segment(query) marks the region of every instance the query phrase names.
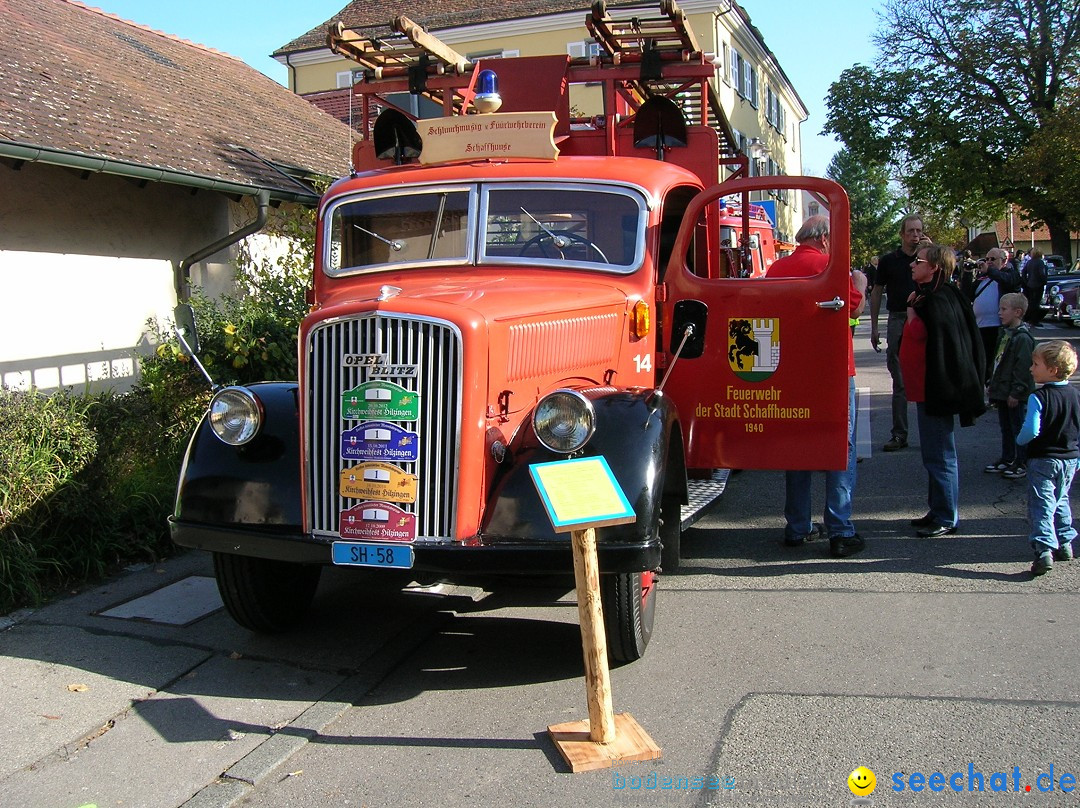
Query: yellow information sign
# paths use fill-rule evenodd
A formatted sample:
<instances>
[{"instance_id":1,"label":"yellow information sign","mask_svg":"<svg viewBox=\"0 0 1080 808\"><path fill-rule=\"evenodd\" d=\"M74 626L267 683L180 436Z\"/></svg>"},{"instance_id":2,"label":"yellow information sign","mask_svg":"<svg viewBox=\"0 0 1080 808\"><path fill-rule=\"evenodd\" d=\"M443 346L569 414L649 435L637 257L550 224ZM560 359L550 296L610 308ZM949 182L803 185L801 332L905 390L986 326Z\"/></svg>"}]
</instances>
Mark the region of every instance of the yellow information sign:
<instances>
[{"instance_id":1,"label":"yellow information sign","mask_svg":"<svg viewBox=\"0 0 1080 808\"><path fill-rule=\"evenodd\" d=\"M493 158L523 158L555 160L559 154L553 138L556 120L554 112L496 113L424 119L417 122L417 128L423 142L423 147L419 160L422 165L455 160Z\"/></svg>"},{"instance_id":2,"label":"yellow information sign","mask_svg":"<svg viewBox=\"0 0 1080 808\"><path fill-rule=\"evenodd\" d=\"M530 465L530 472L556 532L568 532L573 530L634 522L637 517L603 456L598 456Z\"/></svg>"}]
</instances>

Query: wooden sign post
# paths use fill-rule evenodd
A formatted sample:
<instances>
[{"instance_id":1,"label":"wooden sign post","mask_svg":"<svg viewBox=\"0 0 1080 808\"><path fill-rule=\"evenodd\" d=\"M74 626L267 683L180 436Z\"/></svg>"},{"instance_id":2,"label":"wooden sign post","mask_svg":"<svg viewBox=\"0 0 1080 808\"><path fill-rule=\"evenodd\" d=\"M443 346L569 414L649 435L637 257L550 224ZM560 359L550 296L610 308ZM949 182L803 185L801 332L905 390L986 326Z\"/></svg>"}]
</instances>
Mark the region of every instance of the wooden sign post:
<instances>
[{"instance_id":1,"label":"wooden sign post","mask_svg":"<svg viewBox=\"0 0 1080 808\"><path fill-rule=\"evenodd\" d=\"M633 522L636 517L603 456L532 465L530 472L556 532L571 532L575 581L584 658L586 691L589 720L548 726L548 730L561 754L575 773L630 762L660 758L662 752L629 713L613 714L605 630L601 600L595 527Z\"/></svg>"}]
</instances>

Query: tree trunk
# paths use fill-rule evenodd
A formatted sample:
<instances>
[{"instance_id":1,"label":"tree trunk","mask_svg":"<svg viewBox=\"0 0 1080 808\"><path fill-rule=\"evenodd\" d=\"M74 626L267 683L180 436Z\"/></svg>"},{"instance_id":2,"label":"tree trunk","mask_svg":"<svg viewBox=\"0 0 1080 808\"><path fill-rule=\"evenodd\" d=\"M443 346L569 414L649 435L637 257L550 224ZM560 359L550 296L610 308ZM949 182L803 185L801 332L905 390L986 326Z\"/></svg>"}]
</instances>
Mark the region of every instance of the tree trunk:
<instances>
[{"instance_id":1,"label":"tree trunk","mask_svg":"<svg viewBox=\"0 0 1080 808\"><path fill-rule=\"evenodd\" d=\"M1070 266L1072 262L1072 246L1070 238L1070 230L1067 219L1064 215L1055 212L1054 216L1046 216L1045 220L1050 233L1051 243L1051 254L1059 254L1065 258L1066 266Z\"/></svg>"}]
</instances>

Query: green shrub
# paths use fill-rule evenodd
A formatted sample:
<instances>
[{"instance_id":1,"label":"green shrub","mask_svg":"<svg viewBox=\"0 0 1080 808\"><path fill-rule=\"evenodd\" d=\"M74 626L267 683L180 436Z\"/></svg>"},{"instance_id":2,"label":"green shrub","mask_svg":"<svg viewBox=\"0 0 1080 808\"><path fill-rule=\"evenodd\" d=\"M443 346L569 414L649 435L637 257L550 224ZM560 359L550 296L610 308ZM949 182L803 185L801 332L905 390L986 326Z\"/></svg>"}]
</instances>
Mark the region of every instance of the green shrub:
<instances>
[{"instance_id":1,"label":"green shrub","mask_svg":"<svg viewBox=\"0 0 1080 808\"><path fill-rule=\"evenodd\" d=\"M165 414L157 410L149 393L138 390L126 395L75 396L64 391L50 396L0 389L0 611L39 602L57 588L106 574L124 561L156 559L171 552L165 521L174 491L180 444L163 440Z\"/></svg>"}]
</instances>

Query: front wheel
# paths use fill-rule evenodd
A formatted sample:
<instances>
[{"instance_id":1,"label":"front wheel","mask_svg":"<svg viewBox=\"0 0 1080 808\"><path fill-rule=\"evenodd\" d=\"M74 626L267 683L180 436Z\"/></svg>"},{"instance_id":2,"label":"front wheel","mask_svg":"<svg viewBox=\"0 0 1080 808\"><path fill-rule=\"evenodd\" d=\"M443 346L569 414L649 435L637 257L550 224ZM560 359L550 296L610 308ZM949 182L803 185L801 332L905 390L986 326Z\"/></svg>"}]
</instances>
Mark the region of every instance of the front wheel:
<instances>
[{"instance_id":1,"label":"front wheel","mask_svg":"<svg viewBox=\"0 0 1080 808\"><path fill-rule=\"evenodd\" d=\"M280 633L295 627L305 616L312 601L321 575L322 567L215 552L213 556L215 575L220 595L228 612L237 623L250 630L262 633Z\"/></svg>"},{"instance_id":2,"label":"front wheel","mask_svg":"<svg viewBox=\"0 0 1080 808\"><path fill-rule=\"evenodd\" d=\"M654 572L622 573L601 576L601 598L604 617L609 660L613 663L622 663L634 661L642 657L652 636L656 604L656 593L657 577Z\"/></svg>"}]
</instances>

